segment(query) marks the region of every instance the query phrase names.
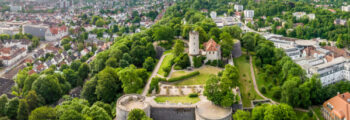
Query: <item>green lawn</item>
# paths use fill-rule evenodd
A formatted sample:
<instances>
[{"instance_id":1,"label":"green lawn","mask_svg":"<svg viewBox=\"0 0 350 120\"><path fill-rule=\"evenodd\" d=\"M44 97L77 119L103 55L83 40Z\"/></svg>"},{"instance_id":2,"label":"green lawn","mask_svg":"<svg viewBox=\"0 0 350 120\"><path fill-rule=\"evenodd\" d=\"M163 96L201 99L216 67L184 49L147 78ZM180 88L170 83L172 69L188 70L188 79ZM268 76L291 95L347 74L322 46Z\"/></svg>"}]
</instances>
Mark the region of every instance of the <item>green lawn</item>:
<instances>
[{"instance_id":1,"label":"green lawn","mask_svg":"<svg viewBox=\"0 0 350 120\"><path fill-rule=\"evenodd\" d=\"M162 63L161 64L160 68L159 69L158 74L164 76L165 72L163 71L163 67L164 68L170 65L170 61L174 58L174 55L171 53L166 56L165 57Z\"/></svg>"},{"instance_id":2,"label":"green lawn","mask_svg":"<svg viewBox=\"0 0 350 120\"><path fill-rule=\"evenodd\" d=\"M193 98L191 98L187 96L179 96L165 97L161 96L163 97L156 97L154 100L159 103L163 103L167 101L171 103L193 103L191 104L199 102L201 100L197 97Z\"/></svg>"},{"instance_id":3,"label":"green lawn","mask_svg":"<svg viewBox=\"0 0 350 120\"><path fill-rule=\"evenodd\" d=\"M204 66L198 69L192 70L195 71L199 71L200 73L199 75L183 80L175 83L175 85L204 85L206 81L210 76L211 75L218 75L216 74L222 70L222 69L216 67L210 66ZM191 72L185 71L176 71L171 74L171 78L176 77L177 77L191 73L192 71Z\"/></svg>"},{"instance_id":4,"label":"green lawn","mask_svg":"<svg viewBox=\"0 0 350 120\"><path fill-rule=\"evenodd\" d=\"M324 120L324 118L322 114L321 109L322 106L313 106L312 108L320 120Z\"/></svg>"},{"instance_id":5,"label":"green lawn","mask_svg":"<svg viewBox=\"0 0 350 120\"><path fill-rule=\"evenodd\" d=\"M234 59L234 62L237 67L239 70L240 77L239 82L240 82L239 86L241 93L243 105L245 107L251 107L251 100L259 99L263 99L255 92L254 87L254 85L251 76L249 60L246 59L246 56L248 55L242 55L241 57L237 58Z\"/></svg>"}]
</instances>

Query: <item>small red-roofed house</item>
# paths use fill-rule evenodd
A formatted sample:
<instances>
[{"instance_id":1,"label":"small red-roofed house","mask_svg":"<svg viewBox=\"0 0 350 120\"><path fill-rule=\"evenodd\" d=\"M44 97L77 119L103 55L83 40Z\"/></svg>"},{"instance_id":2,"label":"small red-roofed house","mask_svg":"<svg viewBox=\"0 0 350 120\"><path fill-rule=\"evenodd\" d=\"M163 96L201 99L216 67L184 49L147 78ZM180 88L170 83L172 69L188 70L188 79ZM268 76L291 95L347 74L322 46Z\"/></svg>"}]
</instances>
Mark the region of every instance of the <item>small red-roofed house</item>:
<instances>
[{"instance_id":1,"label":"small red-roofed house","mask_svg":"<svg viewBox=\"0 0 350 120\"><path fill-rule=\"evenodd\" d=\"M204 43L203 45L204 47L205 53L207 60L220 60L221 58L221 52L220 47L222 47L218 44L212 39L208 40L210 41Z\"/></svg>"}]
</instances>

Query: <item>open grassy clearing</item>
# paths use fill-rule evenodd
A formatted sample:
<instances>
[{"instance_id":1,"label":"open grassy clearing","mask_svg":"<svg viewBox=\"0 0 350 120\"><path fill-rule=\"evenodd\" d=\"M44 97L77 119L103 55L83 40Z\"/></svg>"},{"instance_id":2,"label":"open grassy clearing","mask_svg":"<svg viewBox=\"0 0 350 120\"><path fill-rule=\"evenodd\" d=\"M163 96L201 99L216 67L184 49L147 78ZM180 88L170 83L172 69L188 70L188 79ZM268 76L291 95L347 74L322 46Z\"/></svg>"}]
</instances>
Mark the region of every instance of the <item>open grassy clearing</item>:
<instances>
[{"instance_id":1,"label":"open grassy clearing","mask_svg":"<svg viewBox=\"0 0 350 120\"><path fill-rule=\"evenodd\" d=\"M187 96L171 96L167 97L159 96L161 97L156 97L154 100L159 103L169 102L172 103L196 103L200 101L201 100L197 97L193 98L191 98Z\"/></svg>"},{"instance_id":2,"label":"open grassy clearing","mask_svg":"<svg viewBox=\"0 0 350 120\"><path fill-rule=\"evenodd\" d=\"M171 53L167 54L169 55L166 55L162 63L161 64L160 68L159 69L158 74L164 76L165 73L163 69L164 68L168 66L170 66L171 62L171 61L174 57L175 56Z\"/></svg>"},{"instance_id":3,"label":"open grassy clearing","mask_svg":"<svg viewBox=\"0 0 350 120\"><path fill-rule=\"evenodd\" d=\"M240 82L239 86L241 93L243 105L245 107L251 107L251 100L262 99L256 92L254 89L254 85L252 80L250 68L249 60L246 59L247 55L242 55L241 57L233 59L236 66L239 70L240 77L239 82Z\"/></svg>"},{"instance_id":4,"label":"open grassy clearing","mask_svg":"<svg viewBox=\"0 0 350 120\"><path fill-rule=\"evenodd\" d=\"M190 73L194 71L199 71L200 73L199 75L183 80L175 83L175 85L204 85L206 81L210 76L211 75L218 75L216 74L222 70L223 69L211 66L203 66L203 67L196 69L192 71L184 71L182 70L173 72L170 77L172 78L182 76Z\"/></svg>"}]
</instances>

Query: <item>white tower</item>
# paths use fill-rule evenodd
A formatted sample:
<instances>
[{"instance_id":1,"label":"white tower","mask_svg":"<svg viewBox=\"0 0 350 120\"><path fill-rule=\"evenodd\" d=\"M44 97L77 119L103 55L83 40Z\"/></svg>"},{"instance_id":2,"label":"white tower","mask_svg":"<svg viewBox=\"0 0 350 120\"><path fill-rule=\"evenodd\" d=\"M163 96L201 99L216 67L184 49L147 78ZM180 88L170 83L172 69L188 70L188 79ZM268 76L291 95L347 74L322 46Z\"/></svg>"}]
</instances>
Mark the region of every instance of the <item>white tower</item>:
<instances>
[{"instance_id":1,"label":"white tower","mask_svg":"<svg viewBox=\"0 0 350 120\"><path fill-rule=\"evenodd\" d=\"M199 32L195 31L191 31L189 34L189 55L199 55Z\"/></svg>"}]
</instances>

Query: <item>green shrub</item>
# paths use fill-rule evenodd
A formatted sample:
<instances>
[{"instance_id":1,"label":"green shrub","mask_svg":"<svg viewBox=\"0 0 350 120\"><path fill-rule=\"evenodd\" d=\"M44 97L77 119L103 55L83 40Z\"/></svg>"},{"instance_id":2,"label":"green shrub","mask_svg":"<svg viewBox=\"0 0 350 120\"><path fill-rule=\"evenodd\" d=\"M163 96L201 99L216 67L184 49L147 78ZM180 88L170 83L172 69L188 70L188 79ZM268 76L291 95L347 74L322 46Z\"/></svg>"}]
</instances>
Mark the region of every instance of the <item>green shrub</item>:
<instances>
[{"instance_id":1,"label":"green shrub","mask_svg":"<svg viewBox=\"0 0 350 120\"><path fill-rule=\"evenodd\" d=\"M186 79L192 77L193 77L200 74L200 72L198 71L193 72L182 76L181 76L168 79L168 82L173 82Z\"/></svg>"},{"instance_id":2,"label":"green shrub","mask_svg":"<svg viewBox=\"0 0 350 120\"><path fill-rule=\"evenodd\" d=\"M224 67L224 64L222 60L218 60L218 66L222 68Z\"/></svg>"},{"instance_id":3,"label":"green shrub","mask_svg":"<svg viewBox=\"0 0 350 120\"><path fill-rule=\"evenodd\" d=\"M180 66L181 68L185 68L190 66L191 65L189 56L187 55L189 54L182 54L178 56L174 59L174 63L176 63L176 66Z\"/></svg>"},{"instance_id":4,"label":"green shrub","mask_svg":"<svg viewBox=\"0 0 350 120\"><path fill-rule=\"evenodd\" d=\"M194 55L193 60L194 67L198 68L202 66L203 63L206 58L207 57L201 56L197 56L199 57L195 56Z\"/></svg>"},{"instance_id":5,"label":"green shrub","mask_svg":"<svg viewBox=\"0 0 350 120\"><path fill-rule=\"evenodd\" d=\"M196 93L193 93L189 94L190 99L191 98L194 98L198 97L198 94Z\"/></svg>"},{"instance_id":6,"label":"green shrub","mask_svg":"<svg viewBox=\"0 0 350 120\"><path fill-rule=\"evenodd\" d=\"M171 66L167 66L163 68L162 68L165 73L164 72L164 76L168 76L171 70Z\"/></svg>"},{"instance_id":7,"label":"green shrub","mask_svg":"<svg viewBox=\"0 0 350 120\"><path fill-rule=\"evenodd\" d=\"M266 92L266 88L264 87L262 87L260 91L261 91L261 93L265 94Z\"/></svg>"},{"instance_id":8,"label":"green shrub","mask_svg":"<svg viewBox=\"0 0 350 120\"><path fill-rule=\"evenodd\" d=\"M206 63L206 65L211 65L211 60L208 60Z\"/></svg>"},{"instance_id":9,"label":"green shrub","mask_svg":"<svg viewBox=\"0 0 350 120\"><path fill-rule=\"evenodd\" d=\"M184 69L180 66L177 66L177 65L173 68L176 70L181 70Z\"/></svg>"},{"instance_id":10,"label":"green shrub","mask_svg":"<svg viewBox=\"0 0 350 120\"><path fill-rule=\"evenodd\" d=\"M217 66L218 65L218 61L217 60L213 60L210 65L213 66Z\"/></svg>"},{"instance_id":11,"label":"green shrub","mask_svg":"<svg viewBox=\"0 0 350 120\"><path fill-rule=\"evenodd\" d=\"M152 78L150 85L149 93L150 93L155 89L158 93L159 89L158 83L161 81L167 81L165 79L158 77L154 77L156 78Z\"/></svg>"},{"instance_id":12,"label":"green shrub","mask_svg":"<svg viewBox=\"0 0 350 120\"><path fill-rule=\"evenodd\" d=\"M272 97L276 99L280 99L281 97L281 88L278 86L274 87L273 87L271 91L272 91Z\"/></svg>"}]
</instances>

